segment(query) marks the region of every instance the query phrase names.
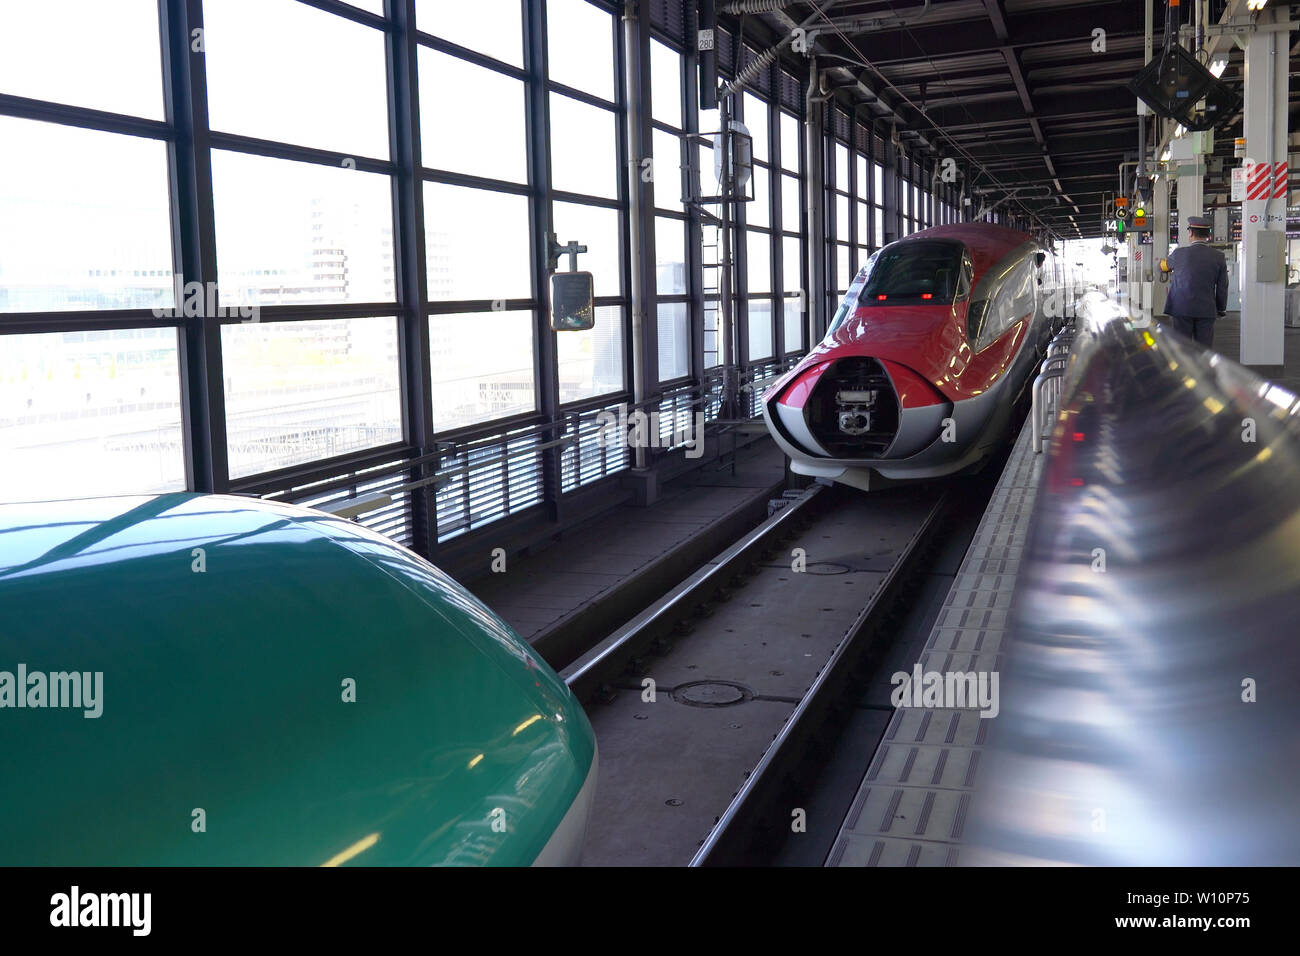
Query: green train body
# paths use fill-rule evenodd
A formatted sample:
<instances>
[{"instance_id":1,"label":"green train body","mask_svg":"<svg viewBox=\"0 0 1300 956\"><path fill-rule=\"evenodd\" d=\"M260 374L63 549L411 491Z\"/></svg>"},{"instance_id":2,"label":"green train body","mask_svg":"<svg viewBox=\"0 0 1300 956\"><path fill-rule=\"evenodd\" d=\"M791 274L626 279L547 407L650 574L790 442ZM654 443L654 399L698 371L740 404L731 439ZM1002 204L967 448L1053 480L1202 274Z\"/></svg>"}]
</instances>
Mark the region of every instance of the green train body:
<instances>
[{"instance_id":1,"label":"green train body","mask_svg":"<svg viewBox=\"0 0 1300 956\"><path fill-rule=\"evenodd\" d=\"M582 709L559 678L489 610L438 569L386 538L345 520L309 509L232 496L173 495L0 505L0 865L517 865L577 862L597 772L595 737Z\"/></svg>"}]
</instances>

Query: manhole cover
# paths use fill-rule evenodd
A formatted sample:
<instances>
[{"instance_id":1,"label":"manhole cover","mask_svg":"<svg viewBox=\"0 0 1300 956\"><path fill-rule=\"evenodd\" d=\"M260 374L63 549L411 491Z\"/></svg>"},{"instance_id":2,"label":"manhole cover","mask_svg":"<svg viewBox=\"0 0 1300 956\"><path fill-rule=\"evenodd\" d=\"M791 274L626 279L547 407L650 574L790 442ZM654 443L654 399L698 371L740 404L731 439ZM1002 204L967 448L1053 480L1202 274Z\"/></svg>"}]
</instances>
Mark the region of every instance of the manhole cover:
<instances>
[{"instance_id":1,"label":"manhole cover","mask_svg":"<svg viewBox=\"0 0 1300 956\"><path fill-rule=\"evenodd\" d=\"M700 681L682 685L674 689L672 693L673 699L687 705L701 707L725 707L745 702L753 697L753 692L748 688L738 683L722 681Z\"/></svg>"},{"instance_id":2,"label":"manhole cover","mask_svg":"<svg viewBox=\"0 0 1300 956\"><path fill-rule=\"evenodd\" d=\"M807 565L807 572L816 575L836 575L848 573L850 569L847 565L829 562L819 562Z\"/></svg>"}]
</instances>

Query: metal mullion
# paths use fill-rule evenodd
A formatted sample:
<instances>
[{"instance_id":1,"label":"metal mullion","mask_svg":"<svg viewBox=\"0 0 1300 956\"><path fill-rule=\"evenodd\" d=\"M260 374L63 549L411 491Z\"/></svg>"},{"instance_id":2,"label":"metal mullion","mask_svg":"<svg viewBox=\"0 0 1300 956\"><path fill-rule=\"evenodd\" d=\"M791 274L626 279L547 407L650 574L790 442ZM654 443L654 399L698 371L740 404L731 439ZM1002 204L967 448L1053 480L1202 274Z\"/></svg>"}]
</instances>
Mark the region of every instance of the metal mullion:
<instances>
[{"instance_id":1,"label":"metal mullion","mask_svg":"<svg viewBox=\"0 0 1300 956\"><path fill-rule=\"evenodd\" d=\"M696 387L696 384L690 375L686 375L667 380L660 383L660 388L666 390L674 390L681 389L685 387Z\"/></svg>"},{"instance_id":2,"label":"metal mullion","mask_svg":"<svg viewBox=\"0 0 1300 956\"><path fill-rule=\"evenodd\" d=\"M631 390L625 387L624 388L592 396L588 396L560 405L562 417L573 413L578 407L587 403L593 403L593 407L603 407L617 400L629 401L633 398Z\"/></svg>"},{"instance_id":3,"label":"metal mullion","mask_svg":"<svg viewBox=\"0 0 1300 956\"><path fill-rule=\"evenodd\" d=\"M835 308L837 262L835 239L838 214L835 203L836 187L835 148L835 110L832 102L822 105L824 120L823 135L820 142L823 177L822 199L825 209L823 216L825 234L819 238L823 249L822 275L819 282L819 294L827 315L834 314Z\"/></svg>"},{"instance_id":4,"label":"metal mullion","mask_svg":"<svg viewBox=\"0 0 1300 956\"><path fill-rule=\"evenodd\" d=\"M309 163L342 169L348 160L359 171L391 175L397 170L393 162L343 152L321 149L237 134L215 131L210 131L208 137L209 147L270 158Z\"/></svg>"},{"instance_id":5,"label":"metal mullion","mask_svg":"<svg viewBox=\"0 0 1300 956\"><path fill-rule=\"evenodd\" d=\"M155 317L150 309L132 309L107 311L39 312L20 312L0 314L0 334L52 333L173 327L182 328L182 320L170 315Z\"/></svg>"},{"instance_id":6,"label":"metal mullion","mask_svg":"<svg viewBox=\"0 0 1300 956\"><path fill-rule=\"evenodd\" d=\"M660 207L655 207L653 213L656 218L669 218L674 219L680 222L689 222L690 218L688 213L667 209Z\"/></svg>"},{"instance_id":7,"label":"metal mullion","mask_svg":"<svg viewBox=\"0 0 1300 956\"><path fill-rule=\"evenodd\" d=\"M549 191L552 200L599 207L608 209L621 210L625 207L622 200L615 198L599 197L553 189Z\"/></svg>"},{"instance_id":8,"label":"metal mullion","mask_svg":"<svg viewBox=\"0 0 1300 956\"><path fill-rule=\"evenodd\" d=\"M796 122L795 168L789 173L795 178L797 187L796 193L800 201L794 217L794 230L788 230L785 219L781 219L781 229L783 236L788 234L797 239L799 244L798 287L797 292L801 309L799 319L801 333L798 347L802 349L805 335L811 344L810 313L814 315L811 297L808 292L806 241L806 217L803 199L805 195L807 168L805 150L807 137L803 133L803 118L800 111L789 110ZM801 107L803 108L802 85L795 79Z\"/></svg>"},{"instance_id":9,"label":"metal mullion","mask_svg":"<svg viewBox=\"0 0 1300 956\"><path fill-rule=\"evenodd\" d=\"M687 222L686 243L688 279L688 329L690 333L690 376L703 388L705 366L704 353L703 232L700 208L691 204L686 210ZM698 163L699 123L699 80L697 43L687 43L682 62L683 78L682 84L683 134L679 141L679 155L684 156L685 196L695 196L700 192ZM687 36L692 35L689 22L686 26Z\"/></svg>"},{"instance_id":10,"label":"metal mullion","mask_svg":"<svg viewBox=\"0 0 1300 956\"><path fill-rule=\"evenodd\" d=\"M497 311L493 307L493 302L503 302L503 311L513 311L532 310L540 307L536 299L521 299L489 300L485 299L467 300L445 300L427 302L425 308L428 315L448 315Z\"/></svg>"},{"instance_id":11,"label":"metal mullion","mask_svg":"<svg viewBox=\"0 0 1300 956\"><path fill-rule=\"evenodd\" d=\"M862 244L858 232L858 216L857 212L861 187L858 181L859 175L859 166L857 162L860 152L857 148L857 132L859 125L855 110L849 113L849 130L848 161L850 186L849 193L849 242L851 249L851 264L853 269L861 268L858 259L858 246Z\"/></svg>"},{"instance_id":12,"label":"metal mullion","mask_svg":"<svg viewBox=\"0 0 1300 956\"><path fill-rule=\"evenodd\" d=\"M268 305L258 307L258 321L262 323L313 321L333 321L357 318L378 318L399 316L403 307L397 302L365 303ZM220 325L234 325L249 324L249 320L242 319L237 314L217 319Z\"/></svg>"},{"instance_id":13,"label":"metal mullion","mask_svg":"<svg viewBox=\"0 0 1300 956\"><path fill-rule=\"evenodd\" d=\"M558 82L548 80L546 84L546 91L548 95L553 92L562 94L591 106L617 113L622 99L621 93L617 89L620 84L616 83L616 100L610 101L598 96ZM620 56L619 52L620 46L615 46L615 62L619 62ZM617 29L618 18L611 18Z\"/></svg>"},{"instance_id":14,"label":"metal mullion","mask_svg":"<svg viewBox=\"0 0 1300 956\"><path fill-rule=\"evenodd\" d=\"M528 428L544 430L547 423L536 409L513 415L436 432L438 444L451 444L462 445L477 442L490 442L508 432Z\"/></svg>"},{"instance_id":15,"label":"metal mullion","mask_svg":"<svg viewBox=\"0 0 1300 956\"><path fill-rule=\"evenodd\" d=\"M159 9L165 114L175 136L167 148L173 244L173 273L185 282L214 283L218 280L210 145L209 140L205 54L191 50L191 35L203 26L202 0L159 0ZM229 488L228 457L220 327L216 317L183 319L180 340L183 430L186 437L186 485L195 491L221 493Z\"/></svg>"},{"instance_id":16,"label":"metal mullion","mask_svg":"<svg viewBox=\"0 0 1300 956\"><path fill-rule=\"evenodd\" d=\"M428 48L462 59L473 64L493 70L523 81L528 75L526 70L477 51L464 47L432 34L416 30L414 34L417 46Z\"/></svg>"},{"instance_id":17,"label":"metal mullion","mask_svg":"<svg viewBox=\"0 0 1300 956\"><path fill-rule=\"evenodd\" d=\"M296 489L301 493L310 493L308 486L333 480L355 483L374 480L404 469L394 466L390 472L377 471L374 475L345 475L341 473L359 472L381 468L397 459L412 457L415 450L406 442L396 442L331 457L242 476L231 481L229 490L233 493L248 494L261 496Z\"/></svg>"},{"instance_id":18,"label":"metal mullion","mask_svg":"<svg viewBox=\"0 0 1300 956\"><path fill-rule=\"evenodd\" d=\"M886 225L894 225L894 237L901 237L902 222L901 195L899 184L899 171L901 163L892 140L884 141L884 150L885 158L883 174L885 193L884 209Z\"/></svg>"},{"instance_id":19,"label":"metal mullion","mask_svg":"<svg viewBox=\"0 0 1300 956\"><path fill-rule=\"evenodd\" d=\"M330 13L360 24L383 30L389 30L390 26L384 15L375 14L336 0L297 0L303 4Z\"/></svg>"},{"instance_id":20,"label":"metal mullion","mask_svg":"<svg viewBox=\"0 0 1300 956\"><path fill-rule=\"evenodd\" d=\"M749 361L749 301L750 293L748 279L748 212L746 203L736 201L729 225L732 235L732 258L734 263L730 285L732 310L734 317L732 344L732 354L727 356L728 362L722 366L732 365L736 371L736 382L740 378ZM732 107L731 118L744 122L744 96L738 91L731 99ZM740 62L742 46L737 35L732 45L736 63ZM733 318L720 308L717 314L726 321L732 322ZM738 392L732 398L738 401ZM730 177L735 189L734 177ZM743 321L740 313L743 308Z\"/></svg>"},{"instance_id":21,"label":"metal mullion","mask_svg":"<svg viewBox=\"0 0 1300 956\"><path fill-rule=\"evenodd\" d=\"M566 404L564 413L566 417L581 415L604 408L609 405L610 396L626 395L630 394L626 389L621 392L609 393L602 395L577 399Z\"/></svg>"},{"instance_id":22,"label":"metal mullion","mask_svg":"<svg viewBox=\"0 0 1300 956\"><path fill-rule=\"evenodd\" d=\"M434 450L431 366L427 303L425 225L421 171L418 71L415 35L415 0L385 0L385 11L391 25L385 43L387 72L390 154L395 163L391 184L394 246L399 312L399 358L401 366L402 426L406 441L415 448L416 458ZM438 541L436 491L409 494L415 550L431 557ZM415 482L426 477L427 466L412 467L410 476Z\"/></svg>"},{"instance_id":23,"label":"metal mullion","mask_svg":"<svg viewBox=\"0 0 1300 956\"><path fill-rule=\"evenodd\" d=\"M773 332L773 357L783 357L786 353L784 312L786 291L784 277L784 242L782 236L785 224L783 198L783 159L780 133L782 112L779 105L781 73L779 67L775 71L773 92L775 105L769 108L769 200L769 223L780 224L771 226L769 239L773 302L772 312Z\"/></svg>"},{"instance_id":24,"label":"metal mullion","mask_svg":"<svg viewBox=\"0 0 1300 956\"><path fill-rule=\"evenodd\" d=\"M423 181L475 188L522 196L530 196L533 190L529 185L477 176L469 174L423 167L418 171L418 177Z\"/></svg>"},{"instance_id":25,"label":"metal mullion","mask_svg":"<svg viewBox=\"0 0 1300 956\"><path fill-rule=\"evenodd\" d=\"M686 31L688 35L688 42L683 44L670 36L652 24L650 27L649 34L651 38L661 43L675 52L680 55L684 56L688 53L690 28L688 26Z\"/></svg>"},{"instance_id":26,"label":"metal mullion","mask_svg":"<svg viewBox=\"0 0 1300 956\"><path fill-rule=\"evenodd\" d=\"M0 115L55 123L66 126L170 141L173 137L172 127L168 122L88 108L55 103L8 94L0 93Z\"/></svg>"}]
</instances>

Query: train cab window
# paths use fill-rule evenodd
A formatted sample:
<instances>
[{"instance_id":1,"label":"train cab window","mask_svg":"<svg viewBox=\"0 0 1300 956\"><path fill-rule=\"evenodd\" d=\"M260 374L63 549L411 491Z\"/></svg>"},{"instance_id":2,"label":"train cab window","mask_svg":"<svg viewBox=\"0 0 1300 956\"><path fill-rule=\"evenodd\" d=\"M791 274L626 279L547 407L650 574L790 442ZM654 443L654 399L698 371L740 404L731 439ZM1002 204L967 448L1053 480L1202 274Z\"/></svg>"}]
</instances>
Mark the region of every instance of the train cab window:
<instances>
[{"instance_id":1,"label":"train cab window","mask_svg":"<svg viewBox=\"0 0 1300 956\"><path fill-rule=\"evenodd\" d=\"M858 307L888 307L898 305L952 305L961 280L965 247L959 241L936 239L919 239L891 244L874 255L874 265L860 294Z\"/></svg>"},{"instance_id":2,"label":"train cab window","mask_svg":"<svg viewBox=\"0 0 1300 956\"><path fill-rule=\"evenodd\" d=\"M967 313L967 326L968 338L974 350L978 352L994 341L1016 322L1035 312L1037 305L1037 290L1036 281L1038 270L1035 247L1027 244L1006 257L986 272L974 289Z\"/></svg>"},{"instance_id":3,"label":"train cab window","mask_svg":"<svg viewBox=\"0 0 1300 956\"><path fill-rule=\"evenodd\" d=\"M870 256L857 274L843 298L828 328L828 335L835 332L856 309L860 295L877 260L883 250L879 250Z\"/></svg>"}]
</instances>

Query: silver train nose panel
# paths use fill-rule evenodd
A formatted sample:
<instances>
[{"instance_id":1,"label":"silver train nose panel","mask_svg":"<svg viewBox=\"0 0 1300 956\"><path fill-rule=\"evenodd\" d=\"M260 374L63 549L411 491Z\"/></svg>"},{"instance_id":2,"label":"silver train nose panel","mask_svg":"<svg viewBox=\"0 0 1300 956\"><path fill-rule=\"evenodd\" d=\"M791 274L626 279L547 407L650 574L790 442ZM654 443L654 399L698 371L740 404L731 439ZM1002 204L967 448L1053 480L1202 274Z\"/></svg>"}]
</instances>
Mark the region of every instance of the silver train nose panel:
<instances>
[{"instance_id":1,"label":"silver train nose panel","mask_svg":"<svg viewBox=\"0 0 1300 956\"><path fill-rule=\"evenodd\" d=\"M990 730L991 764L980 773L985 786L972 802L965 864L1207 865L1300 864L1300 649L1296 621L1300 605L1300 406L1294 396L1167 330L1136 330L1107 304L1093 300L1083 320L1012 606L1011 636L1002 676L1001 713Z\"/></svg>"}]
</instances>

